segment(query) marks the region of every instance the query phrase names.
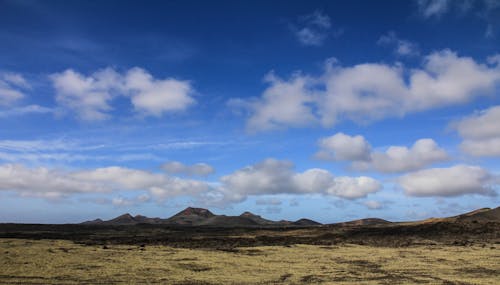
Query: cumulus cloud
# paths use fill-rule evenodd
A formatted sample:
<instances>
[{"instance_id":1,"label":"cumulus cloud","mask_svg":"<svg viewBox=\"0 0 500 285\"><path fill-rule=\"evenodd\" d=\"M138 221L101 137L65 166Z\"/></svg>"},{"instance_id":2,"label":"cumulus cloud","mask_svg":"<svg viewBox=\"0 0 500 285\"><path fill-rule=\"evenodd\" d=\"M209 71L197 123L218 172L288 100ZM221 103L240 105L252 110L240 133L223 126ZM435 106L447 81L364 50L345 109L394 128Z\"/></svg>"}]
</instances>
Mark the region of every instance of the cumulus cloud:
<instances>
[{"instance_id":1,"label":"cumulus cloud","mask_svg":"<svg viewBox=\"0 0 500 285\"><path fill-rule=\"evenodd\" d=\"M369 194L380 190L382 186L379 182L372 178L368 177L335 177L329 172L325 170L314 168L298 173L293 170L293 164L287 161L272 159L267 159L259 163L243 168L220 178L221 184L219 189L223 194L224 198L234 201L241 201L250 195L279 194L283 193L300 194L318 194L332 195L349 199L353 199L365 197Z\"/></svg>"},{"instance_id":2,"label":"cumulus cloud","mask_svg":"<svg viewBox=\"0 0 500 285\"><path fill-rule=\"evenodd\" d=\"M384 46L389 46L394 48L394 53L399 56L413 56L419 54L418 47L416 44L409 41L398 38L395 32L391 31L386 34L381 36L377 42L377 44Z\"/></svg>"},{"instance_id":3,"label":"cumulus cloud","mask_svg":"<svg viewBox=\"0 0 500 285\"><path fill-rule=\"evenodd\" d=\"M161 168L168 173L175 174L181 174L193 176L193 175L202 176L206 176L215 172L215 169L211 165L204 163L198 163L191 165L186 165L180 162L176 161L171 161L162 165Z\"/></svg>"},{"instance_id":4,"label":"cumulus cloud","mask_svg":"<svg viewBox=\"0 0 500 285\"><path fill-rule=\"evenodd\" d=\"M260 98L231 100L248 109L250 114L247 123L247 128L252 131L259 131L287 127L302 127L318 122L327 127L332 126L339 120L348 120L364 123L389 117L403 116L408 113L446 106L466 103L479 96L492 94L500 82L500 67L498 61L488 65L480 63L469 57L462 57L449 50L444 50L426 55L423 67L406 70L401 64L390 65L378 63L365 63L347 67L340 66L335 59L327 61L325 73L317 77L297 73L289 80L280 79L274 75L268 81L269 85Z\"/></svg>"},{"instance_id":5,"label":"cumulus cloud","mask_svg":"<svg viewBox=\"0 0 500 285\"><path fill-rule=\"evenodd\" d=\"M136 67L128 71L125 80L125 92L130 94L132 103L137 112L159 117L164 113L175 111L181 111L192 105L195 101L191 95L194 91L189 81L182 81L170 78L161 80L155 79L145 70Z\"/></svg>"},{"instance_id":6,"label":"cumulus cloud","mask_svg":"<svg viewBox=\"0 0 500 285\"><path fill-rule=\"evenodd\" d=\"M458 196L468 194L491 195L489 196L497 195L493 187L498 186L498 179L486 170L478 166L462 165L458 165L447 168L435 168L422 170L404 175L398 179L399 185L403 188L406 195L421 197L438 196L445 197Z\"/></svg>"},{"instance_id":7,"label":"cumulus cloud","mask_svg":"<svg viewBox=\"0 0 500 285\"><path fill-rule=\"evenodd\" d=\"M56 92L56 101L63 109L75 112L80 119L88 121L97 121L109 118L112 108L111 101L118 96L124 96L129 97L136 112L144 115L159 116L165 113L184 110L196 101L192 98L193 89L190 82L170 78L162 79L155 79L149 72L137 67L133 68L124 73L120 73L109 67L86 76L71 69L50 75Z\"/></svg>"},{"instance_id":8,"label":"cumulus cloud","mask_svg":"<svg viewBox=\"0 0 500 285\"><path fill-rule=\"evenodd\" d=\"M309 79L299 74L294 75L290 81L285 81L270 73L265 77L265 81L269 83L270 87L265 90L260 99L248 100L236 99L232 99L228 102L230 107L242 108L250 110L253 112L246 125L250 131L269 130L282 128L290 126L297 127L302 127L317 123L317 120L312 112L312 108L309 104L313 104L314 98L308 92L307 86Z\"/></svg>"},{"instance_id":9,"label":"cumulus cloud","mask_svg":"<svg viewBox=\"0 0 500 285\"><path fill-rule=\"evenodd\" d=\"M314 156L319 159L337 161L350 161L353 169L360 170L374 170L385 173L403 172L420 169L433 163L447 160L448 156L445 150L439 147L437 143L431 139L419 139L409 148L405 146L391 146L384 152L373 151L367 140L362 136L358 135L354 136L350 136L343 133L338 133L330 137L324 138L319 141L319 146L320 150Z\"/></svg>"},{"instance_id":10,"label":"cumulus cloud","mask_svg":"<svg viewBox=\"0 0 500 285\"><path fill-rule=\"evenodd\" d=\"M133 190L147 190L155 198L159 201L172 197L184 195L195 195L199 193L211 189L206 182L179 178L141 170L114 166L88 170L70 171L58 169L52 169L44 167L32 168L17 164L4 164L0 166L0 190L11 191L15 191L22 195L50 198L58 198L67 196L76 193L110 193L114 191Z\"/></svg>"},{"instance_id":11,"label":"cumulus cloud","mask_svg":"<svg viewBox=\"0 0 500 285\"><path fill-rule=\"evenodd\" d=\"M12 106L16 102L20 100L25 97L25 91L31 88L30 85L23 76L17 73L0 73L0 106Z\"/></svg>"},{"instance_id":12,"label":"cumulus cloud","mask_svg":"<svg viewBox=\"0 0 500 285\"><path fill-rule=\"evenodd\" d=\"M352 164L354 169L362 170L373 169L380 172L387 173L403 172L420 169L428 165L438 162L444 161L449 158L445 150L439 147L435 141L431 139L419 139L409 148L405 146L391 146L384 152L372 152L369 161L357 161Z\"/></svg>"},{"instance_id":13,"label":"cumulus cloud","mask_svg":"<svg viewBox=\"0 0 500 285\"><path fill-rule=\"evenodd\" d=\"M460 146L462 150L468 154L475 156L500 156L500 130L499 126L500 118L500 106L494 106L484 110L483 110L460 120L452 124L452 125L463 139L463 141Z\"/></svg>"},{"instance_id":14,"label":"cumulus cloud","mask_svg":"<svg viewBox=\"0 0 500 285\"><path fill-rule=\"evenodd\" d=\"M369 160L370 156L371 148L370 144L366 141L364 137L359 135L354 136L350 136L340 132L332 136L320 139L319 144L320 150L315 154L316 158L326 160L335 160L343 161L356 160L354 161L363 160Z\"/></svg>"},{"instance_id":15,"label":"cumulus cloud","mask_svg":"<svg viewBox=\"0 0 500 285\"><path fill-rule=\"evenodd\" d=\"M74 194L103 194L119 193L123 191L135 191L146 192L134 198L130 198L119 196L108 201L117 206L128 206L146 202L152 200L160 203L172 198L182 196L189 196L204 204L211 205L224 205L245 200L249 196L265 196L257 201L258 204L277 205L282 202L273 198L263 199L268 195L284 193L297 194L314 194L331 195L347 199L353 199L362 198L381 189L382 185L374 179L369 177L334 177L329 171L314 168L301 172L294 172L292 162L273 159L268 159L258 163L238 170L228 175L221 177L218 182L210 183L200 180L188 179L137 169L114 166L91 169L77 170L71 170L60 168L38 167L34 168L19 164L0 164L0 191L12 191L24 196L39 197L49 199L56 199L68 197Z\"/></svg>"}]
</instances>

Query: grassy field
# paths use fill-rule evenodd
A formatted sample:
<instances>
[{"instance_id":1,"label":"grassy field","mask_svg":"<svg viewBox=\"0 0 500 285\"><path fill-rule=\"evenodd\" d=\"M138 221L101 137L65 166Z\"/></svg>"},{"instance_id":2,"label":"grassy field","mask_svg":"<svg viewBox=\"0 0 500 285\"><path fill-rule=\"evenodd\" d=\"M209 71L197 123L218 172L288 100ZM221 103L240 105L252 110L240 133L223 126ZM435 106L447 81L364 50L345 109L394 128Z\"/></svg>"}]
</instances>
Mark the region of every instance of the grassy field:
<instances>
[{"instance_id":1,"label":"grassy field","mask_svg":"<svg viewBox=\"0 0 500 285\"><path fill-rule=\"evenodd\" d=\"M321 246L309 245L274 246L238 248L233 251L224 251L178 248L163 246L128 246L124 245L96 246L87 246L61 240L40 240L0 239L0 284L114 284L118 283L131 284L150 284L154 283L171 284L387 284L498 284L500 280L500 248L496 245L466 246L415 246L404 248L375 247L356 245Z\"/></svg>"}]
</instances>

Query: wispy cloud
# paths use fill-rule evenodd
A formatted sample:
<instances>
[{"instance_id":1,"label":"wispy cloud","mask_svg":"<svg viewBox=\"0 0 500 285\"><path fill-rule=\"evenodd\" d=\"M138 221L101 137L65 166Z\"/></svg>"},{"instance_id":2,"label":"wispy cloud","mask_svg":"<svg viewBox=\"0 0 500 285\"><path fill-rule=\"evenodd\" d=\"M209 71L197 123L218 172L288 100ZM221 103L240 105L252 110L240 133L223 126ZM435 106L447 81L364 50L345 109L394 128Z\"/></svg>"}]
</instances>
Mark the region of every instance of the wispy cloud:
<instances>
[{"instance_id":1,"label":"wispy cloud","mask_svg":"<svg viewBox=\"0 0 500 285\"><path fill-rule=\"evenodd\" d=\"M0 118L14 117L32 114L47 114L54 113L54 109L37 105L29 105L25 106L17 107L13 107L6 109L0 110Z\"/></svg>"},{"instance_id":2,"label":"wispy cloud","mask_svg":"<svg viewBox=\"0 0 500 285\"><path fill-rule=\"evenodd\" d=\"M474 16L486 22L486 25L484 34L486 38L495 38L496 30L498 23L497 19L498 17L498 11L500 8L500 1L494 0L421 0L416 1L419 14L426 19L439 19L448 14L454 14L459 16L470 15Z\"/></svg>"},{"instance_id":3,"label":"wispy cloud","mask_svg":"<svg viewBox=\"0 0 500 285\"><path fill-rule=\"evenodd\" d=\"M4 73L0 73L0 106L10 106L19 101L25 97L25 91L31 87L26 80L21 74L15 73L8 73L2 72Z\"/></svg>"},{"instance_id":4,"label":"wispy cloud","mask_svg":"<svg viewBox=\"0 0 500 285\"><path fill-rule=\"evenodd\" d=\"M302 45L307 46L319 46L323 45L326 40L331 36L338 37L343 33L343 29L332 29L332 25L331 20L329 16L320 11L316 11L306 15L300 16L294 24L290 24L290 29L293 33L296 38Z\"/></svg>"},{"instance_id":5,"label":"wispy cloud","mask_svg":"<svg viewBox=\"0 0 500 285\"><path fill-rule=\"evenodd\" d=\"M398 38L395 32L391 31L386 34L382 35L377 42L378 45L387 46L394 48L394 53L399 56L414 56L419 54L419 50L417 44L410 41Z\"/></svg>"}]
</instances>

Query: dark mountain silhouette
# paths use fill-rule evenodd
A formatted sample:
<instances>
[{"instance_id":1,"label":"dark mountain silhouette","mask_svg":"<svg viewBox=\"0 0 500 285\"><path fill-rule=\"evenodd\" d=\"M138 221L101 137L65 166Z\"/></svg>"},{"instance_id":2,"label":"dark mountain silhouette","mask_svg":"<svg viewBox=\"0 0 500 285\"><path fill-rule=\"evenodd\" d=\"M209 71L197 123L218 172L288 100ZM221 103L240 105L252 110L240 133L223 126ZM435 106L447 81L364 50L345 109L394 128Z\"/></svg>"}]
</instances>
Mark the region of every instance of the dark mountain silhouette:
<instances>
[{"instance_id":1,"label":"dark mountain silhouette","mask_svg":"<svg viewBox=\"0 0 500 285\"><path fill-rule=\"evenodd\" d=\"M353 220L351 221L339 223L344 226L361 226L378 225L383 225L392 223L388 221L383 219L375 218L367 218L363 219Z\"/></svg>"},{"instance_id":2,"label":"dark mountain silhouette","mask_svg":"<svg viewBox=\"0 0 500 285\"><path fill-rule=\"evenodd\" d=\"M246 211L247 212L242 213L239 217L245 218L253 221L258 224L263 225L268 225L279 224L280 222L273 221L263 218L259 215L254 214L250 212Z\"/></svg>"},{"instance_id":3,"label":"dark mountain silhouette","mask_svg":"<svg viewBox=\"0 0 500 285\"><path fill-rule=\"evenodd\" d=\"M308 219L303 218L291 223L292 225L301 226L315 226L322 225L321 223Z\"/></svg>"},{"instance_id":4,"label":"dark mountain silhouette","mask_svg":"<svg viewBox=\"0 0 500 285\"><path fill-rule=\"evenodd\" d=\"M471 222L500 222L500 207L498 207L493 209L489 208L483 208L455 216L450 217L438 218L431 218L419 221L413 223L427 223L448 222L452 223Z\"/></svg>"},{"instance_id":5,"label":"dark mountain silhouette","mask_svg":"<svg viewBox=\"0 0 500 285\"><path fill-rule=\"evenodd\" d=\"M86 221L80 224L86 224L90 225L95 224L101 224L105 222L103 220L98 218L98 219L93 220L89 221Z\"/></svg>"},{"instance_id":6,"label":"dark mountain silhouette","mask_svg":"<svg viewBox=\"0 0 500 285\"><path fill-rule=\"evenodd\" d=\"M124 225L147 224L157 224L187 226L237 227L275 227L296 226L301 227L318 226L323 224L309 219L300 219L294 222L285 220L277 221L269 220L250 212L245 212L238 216L216 215L207 209L199 208L189 207L166 219L145 217L141 215L133 216L128 213L106 221L99 219L84 222L81 224L92 225ZM500 207L492 209L488 208L484 208L456 216L441 218L432 218L420 221L408 222L406 224L429 224L440 222L449 222L453 223L470 222L500 222ZM334 224L344 226L380 226L394 224L389 221L377 218L366 218Z\"/></svg>"},{"instance_id":7,"label":"dark mountain silhouette","mask_svg":"<svg viewBox=\"0 0 500 285\"><path fill-rule=\"evenodd\" d=\"M475 221L479 222L480 220L481 222L488 221L500 221L500 207L498 207L493 209L489 208L484 208L453 217L460 221L471 221L471 222Z\"/></svg>"},{"instance_id":8,"label":"dark mountain silhouette","mask_svg":"<svg viewBox=\"0 0 500 285\"><path fill-rule=\"evenodd\" d=\"M100 219L84 222L81 224L92 225L124 225L147 224L160 224L186 226L202 226L225 227L249 227L272 226L312 226L321 225L320 223L307 219L301 219L295 222L285 221L286 220L276 221L268 220L250 212L245 212L239 216L215 215L207 209L191 207L189 207L167 219L153 218L149 218L141 215L133 216L128 213L107 221L104 221Z\"/></svg>"},{"instance_id":9,"label":"dark mountain silhouette","mask_svg":"<svg viewBox=\"0 0 500 285\"><path fill-rule=\"evenodd\" d=\"M188 207L171 217L162 222L166 224L187 225L197 225L201 223L207 219L214 217L215 215L207 209L199 208Z\"/></svg>"},{"instance_id":10,"label":"dark mountain silhouette","mask_svg":"<svg viewBox=\"0 0 500 285\"><path fill-rule=\"evenodd\" d=\"M104 221L100 219L89 221L83 223L81 224L93 225L97 224L106 225L132 225L144 223L149 224L159 224L163 223L163 220L159 218L150 218L145 216L139 215L133 216L128 213L126 213L115 218L107 221Z\"/></svg>"}]
</instances>

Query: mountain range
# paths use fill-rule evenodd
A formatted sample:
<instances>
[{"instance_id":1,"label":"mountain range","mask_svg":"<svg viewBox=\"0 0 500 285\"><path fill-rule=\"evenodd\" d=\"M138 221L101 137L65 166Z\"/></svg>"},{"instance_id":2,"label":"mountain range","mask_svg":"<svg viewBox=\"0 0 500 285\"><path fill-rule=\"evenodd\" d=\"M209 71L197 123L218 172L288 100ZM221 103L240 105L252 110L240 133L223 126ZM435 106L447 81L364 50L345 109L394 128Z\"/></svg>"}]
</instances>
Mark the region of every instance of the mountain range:
<instances>
[{"instance_id":1,"label":"mountain range","mask_svg":"<svg viewBox=\"0 0 500 285\"><path fill-rule=\"evenodd\" d=\"M160 224L186 226L212 226L235 227L276 226L317 226L322 224L309 219L300 219L296 221L285 221L287 220L275 221L269 220L250 212L245 212L238 216L215 215L207 209L199 208L189 207L167 219L155 218L151 218L140 215L133 216L127 213L106 221L99 219L84 222L81 224L94 225L124 225L147 224Z\"/></svg>"},{"instance_id":2,"label":"mountain range","mask_svg":"<svg viewBox=\"0 0 500 285\"><path fill-rule=\"evenodd\" d=\"M238 216L216 215L207 209L191 207L190 206L169 218L164 219L160 218L151 218L140 215L133 216L128 213L106 221L99 219L83 222L84 225L125 225L148 224L156 224L186 226L203 226L226 227L266 227L297 226L304 227L319 226L323 224L306 218L295 221L280 220L282 221L272 221L250 212L245 212ZM500 207L494 209L484 208L456 216L443 218L432 218L411 223L429 223L446 221L451 222L462 222L460 221L474 222L500 221ZM391 224L393 222L377 218L362 219L339 223L336 225L347 226L362 226L385 225Z\"/></svg>"}]
</instances>

